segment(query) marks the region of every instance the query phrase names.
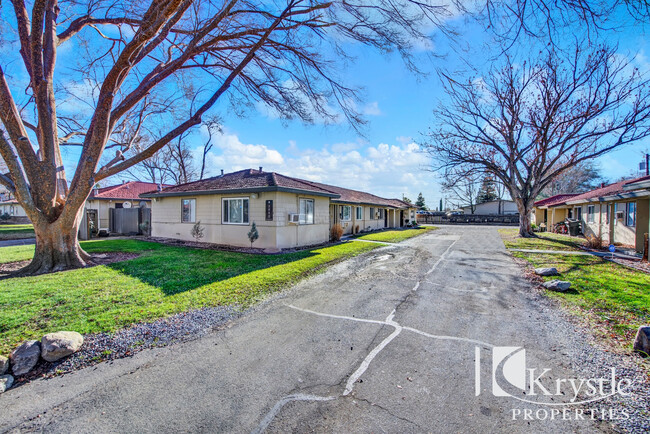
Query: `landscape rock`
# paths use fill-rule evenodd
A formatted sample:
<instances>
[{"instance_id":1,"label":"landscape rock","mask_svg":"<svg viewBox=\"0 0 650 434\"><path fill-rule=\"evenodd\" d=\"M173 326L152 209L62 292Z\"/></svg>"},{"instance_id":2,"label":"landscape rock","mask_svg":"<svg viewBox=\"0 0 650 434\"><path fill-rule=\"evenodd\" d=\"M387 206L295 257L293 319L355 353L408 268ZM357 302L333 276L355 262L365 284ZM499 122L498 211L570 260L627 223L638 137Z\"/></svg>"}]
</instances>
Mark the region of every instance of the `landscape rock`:
<instances>
[{"instance_id":1,"label":"landscape rock","mask_svg":"<svg viewBox=\"0 0 650 434\"><path fill-rule=\"evenodd\" d=\"M13 376L9 375L4 375L0 376L0 393L2 393L12 387L14 380Z\"/></svg>"},{"instance_id":2,"label":"landscape rock","mask_svg":"<svg viewBox=\"0 0 650 434\"><path fill-rule=\"evenodd\" d=\"M23 375L31 371L38 362L41 352L40 342L34 340L24 342L11 353L10 358L13 375L18 376Z\"/></svg>"},{"instance_id":3,"label":"landscape rock","mask_svg":"<svg viewBox=\"0 0 650 434\"><path fill-rule=\"evenodd\" d=\"M634 341L633 347L634 351L638 352L646 357L650 357L650 325L649 325L639 327L637 334Z\"/></svg>"},{"instance_id":4,"label":"landscape rock","mask_svg":"<svg viewBox=\"0 0 650 434\"><path fill-rule=\"evenodd\" d=\"M1 356L0 357L0 375L4 375L7 371L9 367L9 360L7 357Z\"/></svg>"},{"instance_id":5,"label":"landscape rock","mask_svg":"<svg viewBox=\"0 0 650 434\"><path fill-rule=\"evenodd\" d=\"M77 352L83 344L83 336L77 332L71 331L61 331L44 335L41 340L41 357L48 362L53 362Z\"/></svg>"},{"instance_id":6,"label":"landscape rock","mask_svg":"<svg viewBox=\"0 0 650 434\"><path fill-rule=\"evenodd\" d=\"M554 291L564 292L571 288L571 283L567 281L553 280L550 281L546 282L543 285L546 289Z\"/></svg>"},{"instance_id":7,"label":"landscape rock","mask_svg":"<svg viewBox=\"0 0 650 434\"><path fill-rule=\"evenodd\" d=\"M555 267L545 268L547 267L543 267L541 268L537 268L534 270L537 275L544 276L553 276L558 275L558 271Z\"/></svg>"}]
</instances>

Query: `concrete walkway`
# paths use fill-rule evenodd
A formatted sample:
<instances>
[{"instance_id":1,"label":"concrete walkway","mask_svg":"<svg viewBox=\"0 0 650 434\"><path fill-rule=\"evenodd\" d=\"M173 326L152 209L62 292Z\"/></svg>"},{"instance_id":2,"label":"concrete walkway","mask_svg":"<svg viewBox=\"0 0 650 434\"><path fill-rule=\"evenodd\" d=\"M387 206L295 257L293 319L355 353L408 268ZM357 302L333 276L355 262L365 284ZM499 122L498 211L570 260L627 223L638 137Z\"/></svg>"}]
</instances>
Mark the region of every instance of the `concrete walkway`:
<instances>
[{"instance_id":1,"label":"concrete walkway","mask_svg":"<svg viewBox=\"0 0 650 434\"><path fill-rule=\"evenodd\" d=\"M529 249L509 249L509 251L516 252L530 253L549 254L572 255L577 255L594 256L606 258L612 258L612 253L608 252L588 251L575 251L553 250ZM616 258L632 260L641 260L640 256L633 256L628 254L616 252L613 255Z\"/></svg>"},{"instance_id":2,"label":"concrete walkway","mask_svg":"<svg viewBox=\"0 0 650 434\"><path fill-rule=\"evenodd\" d=\"M0 247L18 246L23 245L30 245L35 244L35 238L25 238L27 239L6 240L4 240L0 241Z\"/></svg>"}]
</instances>

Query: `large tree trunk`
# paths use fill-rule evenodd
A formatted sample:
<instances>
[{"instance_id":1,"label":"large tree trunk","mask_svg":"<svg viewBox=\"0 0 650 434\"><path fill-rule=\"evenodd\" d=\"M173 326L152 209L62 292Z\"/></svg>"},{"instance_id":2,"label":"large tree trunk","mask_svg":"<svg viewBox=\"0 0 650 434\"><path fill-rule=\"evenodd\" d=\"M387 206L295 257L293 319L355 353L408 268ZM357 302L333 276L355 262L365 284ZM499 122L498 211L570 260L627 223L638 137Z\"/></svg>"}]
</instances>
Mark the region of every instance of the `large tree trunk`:
<instances>
[{"instance_id":1,"label":"large tree trunk","mask_svg":"<svg viewBox=\"0 0 650 434\"><path fill-rule=\"evenodd\" d=\"M520 213L519 224L519 236L529 238L534 236L531 224L531 210L527 210L523 213Z\"/></svg>"},{"instance_id":2,"label":"large tree trunk","mask_svg":"<svg viewBox=\"0 0 650 434\"><path fill-rule=\"evenodd\" d=\"M66 217L67 212L58 219L52 223L39 219L34 224L34 228L36 239L35 253L31 263L17 272L18 275L30 275L54 272L83 267L90 263L90 256L79 245L78 238L79 218Z\"/></svg>"}]
</instances>

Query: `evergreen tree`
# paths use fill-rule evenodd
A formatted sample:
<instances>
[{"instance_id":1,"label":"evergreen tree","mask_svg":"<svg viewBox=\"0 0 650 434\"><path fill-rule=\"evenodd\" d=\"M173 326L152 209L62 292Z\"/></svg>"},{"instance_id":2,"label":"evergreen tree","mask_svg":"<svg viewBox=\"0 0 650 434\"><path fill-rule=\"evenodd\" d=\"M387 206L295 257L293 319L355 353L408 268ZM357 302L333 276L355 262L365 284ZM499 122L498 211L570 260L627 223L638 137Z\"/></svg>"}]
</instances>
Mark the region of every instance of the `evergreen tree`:
<instances>
[{"instance_id":1,"label":"evergreen tree","mask_svg":"<svg viewBox=\"0 0 650 434\"><path fill-rule=\"evenodd\" d=\"M252 247L254 242L259 238L259 234L255 222L253 222L250 230L247 235L251 243L251 249Z\"/></svg>"},{"instance_id":2,"label":"evergreen tree","mask_svg":"<svg viewBox=\"0 0 650 434\"><path fill-rule=\"evenodd\" d=\"M499 195L497 193L494 177L490 175L486 175L483 180L482 184L477 197L477 203L479 204L493 201L499 199Z\"/></svg>"},{"instance_id":3,"label":"evergreen tree","mask_svg":"<svg viewBox=\"0 0 650 434\"><path fill-rule=\"evenodd\" d=\"M403 196L402 201L406 202L410 204L412 203L411 199L405 196Z\"/></svg>"},{"instance_id":4,"label":"evergreen tree","mask_svg":"<svg viewBox=\"0 0 650 434\"><path fill-rule=\"evenodd\" d=\"M418 208L422 210L426 209L425 199L421 192L420 192L416 201L415 204Z\"/></svg>"}]
</instances>

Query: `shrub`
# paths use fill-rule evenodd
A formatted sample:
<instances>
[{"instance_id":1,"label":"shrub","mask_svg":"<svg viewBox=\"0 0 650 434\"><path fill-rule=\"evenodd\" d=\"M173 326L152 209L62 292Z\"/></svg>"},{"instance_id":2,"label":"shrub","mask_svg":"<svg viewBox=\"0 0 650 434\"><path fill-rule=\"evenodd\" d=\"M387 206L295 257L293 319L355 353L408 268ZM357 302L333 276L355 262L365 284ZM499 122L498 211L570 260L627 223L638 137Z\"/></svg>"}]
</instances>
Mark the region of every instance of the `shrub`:
<instances>
[{"instance_id":1,"label":"shrub","mask_svg":"<svg viewBox=\"0 0 650 434\"><path fill-rule=\"evenodd\" d=\"M259 238L259 234L254 221L252 224L251 230L250 230L247 235L249 239L251 244L251 249L252 247L254 242Z\"/></svg>"},{"instance_id":2,"label":"shrub","mask_svg":"<svg viewBox=\"0 0 650 434\"><path fill-rule=\"evenodd\" d=\"M341 225L340 224L336 224L334 225L333 225L330 231L330 236L332 241L340 241L341 238L343 234L343 229Z\"/></svg>"},{"instance_id":3,"label":"shrub","mask_svg":"<svg viewBox=\"0 0 650 434\"><path fill-rule=\"evenodd\" d=\"M139 230L141 234L145 235L149 235L149 221L145 221L139 224Z\"/></svg>"},{"instance_id":4,"label":"shrub","mask_svg":"<svg viewBox=\"0 0 650 434\"><path fill-rule=\"evenodd\" d=\"M8 213L6 212L2 214L0 214L0 220L6 221L10 219L11 217L12 216Z\"/></svg>"},{"instance_id":5,"label":"shrub","mask_svg":"<svg viewBox=\"0 0 650 434\"><path fill-rule=\"evenodd\" d=\"M197 221L191 230L191 236L194 237L197 242L198 242L204 237L204 233L205 227L201 226L200 221Z\"/></svg>"},{"instance_id":6,"label":"shrub","mask_svg":"<svg viewBox=\"0 0 650 434\"><path fill-rule=\"evenodd\" d=\"M360 226L358 225L356 225L355 229L355 233L359 233L360 229Z\"/></svg>"},{"instance_id":7,"label":"shrub","mask_svg":"<svg viewBox=\"0 0 650 434\"><path fill-rule=\"evenodd\" d=\"M603 245L603 243L602 236L587 235L586 237L587 241L587 246L592 249L601 249Z\"/></svg>"}]
</instances>

